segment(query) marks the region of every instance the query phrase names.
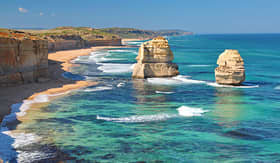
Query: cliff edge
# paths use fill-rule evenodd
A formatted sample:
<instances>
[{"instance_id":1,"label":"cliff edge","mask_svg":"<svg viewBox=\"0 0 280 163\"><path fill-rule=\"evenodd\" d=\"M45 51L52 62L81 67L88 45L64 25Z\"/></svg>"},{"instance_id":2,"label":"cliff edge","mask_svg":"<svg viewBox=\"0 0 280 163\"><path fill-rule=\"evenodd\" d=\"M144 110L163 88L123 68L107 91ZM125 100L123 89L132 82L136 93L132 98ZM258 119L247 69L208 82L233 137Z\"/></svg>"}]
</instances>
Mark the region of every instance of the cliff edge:
<instances>
[{"instance_id":1,"label":"cliff edge","mask_svg":"<svg viewBox=\"0 0 280 163\"><path fill-rule=\"evenodd\" d=\"M0 86L4 86L34 82L39 80L39 78L44 78L48 76L48 42L33 35L26 33L12 30L0 29Z\"/></svg>"}]
</instances>

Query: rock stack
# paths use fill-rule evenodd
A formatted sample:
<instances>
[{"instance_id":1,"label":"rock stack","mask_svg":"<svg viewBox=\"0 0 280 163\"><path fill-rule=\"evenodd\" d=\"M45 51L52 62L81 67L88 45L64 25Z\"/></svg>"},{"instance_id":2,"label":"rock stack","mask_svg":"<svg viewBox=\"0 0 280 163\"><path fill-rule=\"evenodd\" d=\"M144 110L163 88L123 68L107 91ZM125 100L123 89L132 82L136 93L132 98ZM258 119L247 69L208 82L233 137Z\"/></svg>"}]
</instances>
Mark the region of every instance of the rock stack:
<instances>
[{"instance_id":1,"label":"rock stack","mask_svg":"<svg viewBox=\"0 0 280 163\"><path fill-rule=\"evenodd\" d=\"M244 62L239 53L237 50L225 50L219 57L217 61L218 66L219 65L215 70L215 75L216 81L218 84L231 85L240 85L245 79L245 75Z\"/></svg>"},{"instance_id":2,"label":"rock stack","mask_svg":"<svg viewBox=\"0 0 280 163\"><path fill-rule=\"evenodd\" d=\"M173 63L172 62L172 61L174 57L167 40L163 37L157 37L152 40L144 43L143 43L139 49L139 52L137 58L136 56L137 63L134 67L132 78L139 78L160 77L169 77L178 75L179 73L177 64Z\"/></svg>"}]
</instances>

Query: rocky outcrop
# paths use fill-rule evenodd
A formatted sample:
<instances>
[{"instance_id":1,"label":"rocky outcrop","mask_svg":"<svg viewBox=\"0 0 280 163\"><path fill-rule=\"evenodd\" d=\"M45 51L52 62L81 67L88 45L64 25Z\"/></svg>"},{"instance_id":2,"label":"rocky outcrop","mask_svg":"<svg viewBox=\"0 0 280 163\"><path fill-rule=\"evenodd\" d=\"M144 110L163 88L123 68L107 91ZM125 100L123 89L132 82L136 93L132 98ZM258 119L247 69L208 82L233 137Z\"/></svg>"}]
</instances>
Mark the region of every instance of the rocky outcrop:
<instances>
[{"instance_id":1,"label":"rocky outcrop","mask_svg":"<svg viewBox=\"0 0 280 163\"><path fill-rule=\"evenodd\" d=\"M32 38L27 38L23 37L19 39L20 38L7 37L3 37L2 38L0 34L0 86L4 86L16 84L20 84L38 81L39 78L43 77L43 78L48 76L48 42L44 40L39 40Z\"/></svg>"},{"instance_id":2,"label":"rocky outcrop","mask_svg":"<svg viewBox=\"0 0 280 163\"><path fill-rule=\"evenodd\" d=\"M179 74L177 64L173 63L172 62L172 61L174 57L172 52L166 39L162 37L157 37L150 41L143 43L139 49L139 51L138 55L136 59L137 60L137 64L135 64L132 77L135 78L140 78L159 77L168 77L175 76Z\"/></svg>"},{"instance_id":3,"label":"rocky outcrop","mask_svg":"<svg viewBox=\"0 0 280 163\"><path fill-rule=\"evenodd\" d=\"M215 70L215 75L216 81L218 84L231 85L240 85L245 79L245 73L244 62L239 53L237 50L225 50L219 57L217 61L218 66L219 65Z\"/></svg>"}]
</instances>

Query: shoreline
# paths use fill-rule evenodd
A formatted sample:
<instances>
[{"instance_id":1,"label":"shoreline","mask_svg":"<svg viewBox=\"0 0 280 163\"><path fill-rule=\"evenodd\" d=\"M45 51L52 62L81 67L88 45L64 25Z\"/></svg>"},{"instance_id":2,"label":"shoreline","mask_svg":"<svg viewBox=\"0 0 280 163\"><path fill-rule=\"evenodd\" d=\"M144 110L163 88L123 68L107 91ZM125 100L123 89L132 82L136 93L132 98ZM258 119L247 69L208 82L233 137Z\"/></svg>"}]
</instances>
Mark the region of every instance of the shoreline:
<instances>
[{"instance_id":1,"label":"shoreline","mask_svg":"<svg viewBox=\"0 0 280 163\"><path fill-rule=\"evenodd\" d=\"M75 66L75 64L71 63L72 60L80 56L90 55L90 53L96 51L109 48L122 48L128 46L98 46L96 47L92 47L84 49L66 50L48 53L48 57L49 67L48 65L49 73L49 77L43 80L36 83L25 84L6 87L0 87L0 101L2 105L0 107L0 124L1 124L5 116L10 115L12 110L12 105L14 104L21 103L25 100L33 100L36 96L44 94L45 95L52 95L64 93L64 92L76 90L85 87L92 86L98 84L97 82L89 81L77 81L65 78L62 74L70 71L71 67Z\"/></svg>"},{"instance_id":2,"label":"shoreline","mask_svg":"<svg viewBox=\"0 0 280 163\"><path fill-rule=\"evenodd\" d=\"M15 154L13 161L17 156L17 152L14 153L14 149L13 144L16 138L17 130L10 130L8 126L11 124L14 125L20 123L27 122L31 120L33 114L37 114L37 112L40 108L49 104L52 100L63 97L69 93L76 90L86 87L91 86L99 84L94 81L87 81L83 80L77 81L65 78L62 74L71 70L71 67L76 66L75 64L71 63L72 60L80 56L90 55L91 52L97 51L105 49L118 48L126 48L131 46L99 46L85 49L71 50L53 52L48 54L49 68L49 79L38 83L25 84L21 85L8 87L4 88L0 87L0 100L1 104L5 102L5 105L0 105L0 125L1 123L0 132L0 139L6 139L7 142L4 148L0 149L0 155L3 151L7 152L8 151ZM57 161L72 160L72 158L58 149L51 146L50 145L50 149L54 148L55 156L51 160ZM8 157L7 159L5 155L0 158L0 162L7 161ZM3 107L6 111L6 114L2 114Z\"/></svg>"}]
</instances>

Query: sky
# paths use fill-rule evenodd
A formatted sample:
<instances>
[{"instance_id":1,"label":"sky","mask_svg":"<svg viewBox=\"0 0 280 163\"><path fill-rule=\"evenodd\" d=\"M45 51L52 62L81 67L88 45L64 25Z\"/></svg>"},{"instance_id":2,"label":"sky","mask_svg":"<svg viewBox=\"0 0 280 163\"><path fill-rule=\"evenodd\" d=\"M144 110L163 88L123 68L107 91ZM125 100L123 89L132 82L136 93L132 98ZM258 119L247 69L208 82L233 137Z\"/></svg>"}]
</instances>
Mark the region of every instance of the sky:
<instances>
[{"instance_id":1,"label":"sky","mask_svg":"<svg viewBox=\"0 0 280 163\"><path fill-rule=\"evenodd\" d=\"M111 27L128 27L153 30L162 29L181 29L191 31L197 33L280 33L280 0L0 0L0 28L53 28L59 26L87 26L96 28Z\"/></svg>"}]
</instances>

